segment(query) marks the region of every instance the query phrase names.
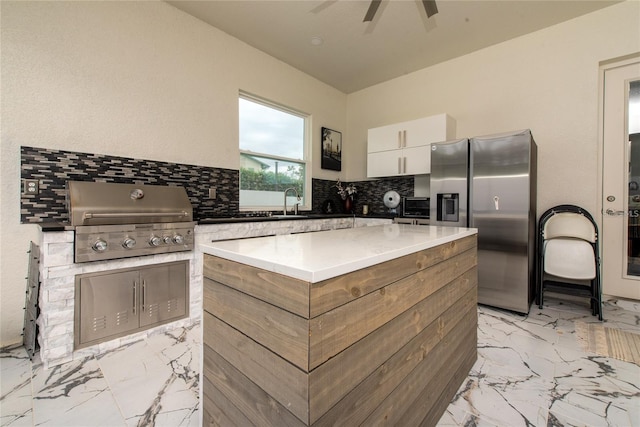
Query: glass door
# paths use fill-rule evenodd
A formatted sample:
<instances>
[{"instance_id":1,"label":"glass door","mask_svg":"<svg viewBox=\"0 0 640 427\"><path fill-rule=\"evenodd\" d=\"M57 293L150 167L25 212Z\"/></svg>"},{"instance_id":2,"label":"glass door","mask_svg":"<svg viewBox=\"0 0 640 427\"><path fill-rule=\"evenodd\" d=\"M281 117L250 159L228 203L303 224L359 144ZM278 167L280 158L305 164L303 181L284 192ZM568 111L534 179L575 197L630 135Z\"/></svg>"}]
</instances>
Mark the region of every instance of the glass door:
<instances>
[{"instance_id":1,"label":"glass door","mask_svg":"<svg viewBox=\"0 0 640 427\"><path fill-rule=\"evenodd\" d=\"M629 155L628 190L628 204L627 251L627 275L640 276L640 80L629 81L628 96L628 133Z\"/></svg>"},{"instance_id":2,"label":"glass door","mask_svg":"<svg viewBox=\"0 0 640 427\"><path fill-rule=\"evenodd\" d=\"M601 230L603 294L640 300L640 60L636 58L622 63L609 65L604 71L602 100L603 104L602 128L603 156L602 177L603 213Z\"/></svg>"}]
</instances>

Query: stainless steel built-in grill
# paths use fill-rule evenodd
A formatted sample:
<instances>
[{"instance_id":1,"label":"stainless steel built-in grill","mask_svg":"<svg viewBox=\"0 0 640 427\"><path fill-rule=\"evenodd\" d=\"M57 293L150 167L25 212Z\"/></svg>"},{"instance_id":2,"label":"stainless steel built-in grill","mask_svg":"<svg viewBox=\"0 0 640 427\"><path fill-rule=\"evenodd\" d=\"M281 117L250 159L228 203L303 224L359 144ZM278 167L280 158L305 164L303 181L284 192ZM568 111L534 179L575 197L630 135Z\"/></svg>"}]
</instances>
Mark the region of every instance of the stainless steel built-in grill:
<instances>
[{"instance_id":1,"label":"stainless steel built-in grill","mask_svg":"<svg viewBox=\"0 0 640 427\"><path fill-rule=\"evenodd\" d=\"M193 209L184 187L71 181L68 184L68 205L71 225L75 227L75 263L192 250L194 246L194 234Z\"/></svg>"}]
</instances>

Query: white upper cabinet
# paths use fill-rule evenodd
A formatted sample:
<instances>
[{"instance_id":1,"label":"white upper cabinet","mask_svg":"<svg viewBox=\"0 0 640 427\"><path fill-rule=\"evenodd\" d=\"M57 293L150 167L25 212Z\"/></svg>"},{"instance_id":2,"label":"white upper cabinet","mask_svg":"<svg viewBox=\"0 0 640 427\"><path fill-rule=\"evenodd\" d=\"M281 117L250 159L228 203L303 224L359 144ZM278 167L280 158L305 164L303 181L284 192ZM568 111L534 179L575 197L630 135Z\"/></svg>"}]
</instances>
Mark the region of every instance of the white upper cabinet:
<instances>
[{"instance_id":1,"label":"white upper cabinet","mask_svg":"<svg viewBox=\"0 0 640 427\"><path fill-rule=\"evenodd\" d=\"M456 121L445 113L425 118L374 128L368 130L368 143L367 176L372 177L424 174L430 173L430 143L441 142L455 138Z\"/></svg>"},{"instance_id":2,"label":"white upper cabinet","mask_svg":"<svg viewBox=\"0 0 640 427\"><path fill-rule=\"evenodd\" d=\"M413 175L430 173L430 162L431 152L430 145L414 147L399 150L383 151L372 153L368 153L367 160L367 177L383 177L403 175Z\"/></svg>"}]
</instances>

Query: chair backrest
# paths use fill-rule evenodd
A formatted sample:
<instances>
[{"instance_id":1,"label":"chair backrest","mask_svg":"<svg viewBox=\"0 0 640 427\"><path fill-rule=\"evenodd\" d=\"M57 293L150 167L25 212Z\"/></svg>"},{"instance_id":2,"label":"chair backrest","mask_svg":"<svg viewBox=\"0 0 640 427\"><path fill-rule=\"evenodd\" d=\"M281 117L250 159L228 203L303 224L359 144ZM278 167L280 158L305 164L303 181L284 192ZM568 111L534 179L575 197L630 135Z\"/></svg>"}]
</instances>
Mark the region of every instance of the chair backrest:
<instances>
[{"instance_id":1,"label":"chair backrest","mask_svg":"<svg viewBox=\"0 0 640 427\"><path fill-rule=\"evenodd\" d=\"M542 234L543 239L547 240L555 238L564 237L575 238L585 240L595 244L597 237L597 232L592 222L582 214L570 212L561 212L553 215L548 218L544 224Z\"/></svg>"}]
</instances>

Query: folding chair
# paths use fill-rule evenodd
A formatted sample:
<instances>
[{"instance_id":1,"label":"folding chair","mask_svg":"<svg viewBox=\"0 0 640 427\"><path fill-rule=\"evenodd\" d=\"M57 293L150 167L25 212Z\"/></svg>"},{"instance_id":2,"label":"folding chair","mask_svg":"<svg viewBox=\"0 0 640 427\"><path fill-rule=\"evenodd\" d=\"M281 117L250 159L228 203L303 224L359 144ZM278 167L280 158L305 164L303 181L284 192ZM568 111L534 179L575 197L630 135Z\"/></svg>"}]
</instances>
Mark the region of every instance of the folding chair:
<instances>
[{"instance_id":1,"label":"folding chair","mask_svg":"<svg viewBox=\"0 0 640 427\"><path fill-rule=\"evenodd\" d=\"M583 208L573 205L559 205L548 210L541 216L538 229L538 256L537 301L539 308L543 307L545 291L583 296L589 298L592 315L598 315L599 320L602 320L602 307L598 228L592 216Z\"/></svg>"}]
</instances>

